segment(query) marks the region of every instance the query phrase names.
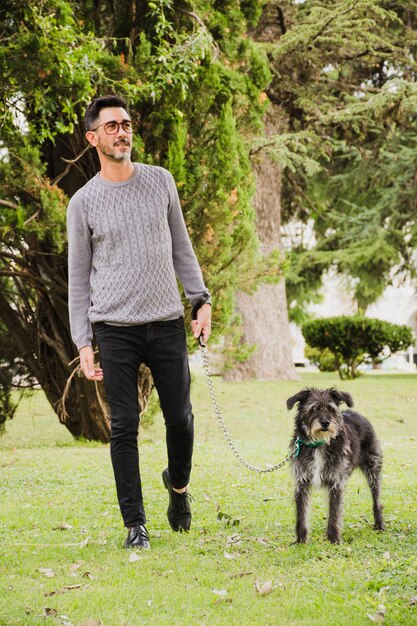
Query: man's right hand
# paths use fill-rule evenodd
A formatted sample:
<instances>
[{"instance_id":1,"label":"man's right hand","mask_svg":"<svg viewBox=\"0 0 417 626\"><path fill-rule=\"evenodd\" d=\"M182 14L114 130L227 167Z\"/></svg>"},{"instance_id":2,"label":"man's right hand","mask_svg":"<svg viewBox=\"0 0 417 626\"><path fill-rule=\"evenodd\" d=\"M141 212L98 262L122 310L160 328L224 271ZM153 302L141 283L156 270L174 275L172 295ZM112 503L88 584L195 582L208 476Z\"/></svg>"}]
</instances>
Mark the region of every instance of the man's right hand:
<instances>
[{"instance_id":1,"label":"man's right hand","mask_svg":"<svg viewBox=\"0 0 417 626\"><path fill-rule=\"evenodd\" d=\"M98 381L103 381L103 369L94 367L94 352L92 346L83 346L79 351L80 361L80 365L83 373L87 380Z\"/></svg>"}]
</instances>

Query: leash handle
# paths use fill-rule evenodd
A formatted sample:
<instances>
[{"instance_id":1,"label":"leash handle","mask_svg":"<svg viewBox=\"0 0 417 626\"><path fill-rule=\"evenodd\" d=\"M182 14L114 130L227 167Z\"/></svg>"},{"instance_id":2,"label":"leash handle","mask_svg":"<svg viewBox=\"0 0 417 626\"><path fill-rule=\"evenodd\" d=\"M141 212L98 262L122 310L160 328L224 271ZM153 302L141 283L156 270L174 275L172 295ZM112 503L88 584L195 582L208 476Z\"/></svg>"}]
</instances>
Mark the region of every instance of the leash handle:
<instances>
[{"instance_id":1,"label":"leash handle","mask_svg":"<svg viewBox=\"0 0 417 626\"><path fill-rule=\"evenodd\" d=\"M198 311L207 301L210 296L209 292L206 292L194 305L192 308L192 320L197 320L197 317ZM197 338L196 338L201 348L205 348L206 347L206 343L205 343L201 333L200 334Z\"/></svg>"}]
</instances>

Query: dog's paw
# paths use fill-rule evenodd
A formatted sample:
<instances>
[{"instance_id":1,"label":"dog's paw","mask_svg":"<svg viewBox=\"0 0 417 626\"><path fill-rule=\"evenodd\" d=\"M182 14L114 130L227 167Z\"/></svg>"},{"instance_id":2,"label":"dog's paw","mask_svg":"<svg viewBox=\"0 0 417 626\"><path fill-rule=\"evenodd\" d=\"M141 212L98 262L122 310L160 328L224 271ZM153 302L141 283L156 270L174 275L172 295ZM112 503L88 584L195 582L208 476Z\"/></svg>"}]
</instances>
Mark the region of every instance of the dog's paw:
<instances>
[{"instance_id":1,"label":"dog's paw","mask_svg":"<svg viewBox=\"0 0 417 626\"><path fill-rule=\"evenodd\" d=\"M305 538L298 538L290 545L305 544L307 543L307 537L303 537Z\"/></svg>"}]
</instances>

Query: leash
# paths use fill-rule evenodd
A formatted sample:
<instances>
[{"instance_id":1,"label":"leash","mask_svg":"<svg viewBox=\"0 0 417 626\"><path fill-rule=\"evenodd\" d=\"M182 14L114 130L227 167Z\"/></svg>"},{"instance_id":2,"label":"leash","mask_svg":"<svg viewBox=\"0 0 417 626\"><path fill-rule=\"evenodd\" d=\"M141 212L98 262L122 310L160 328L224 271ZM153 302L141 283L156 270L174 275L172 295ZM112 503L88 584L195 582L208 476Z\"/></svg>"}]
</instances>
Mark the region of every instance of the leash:
<instances>
[{"instance_id":1,"label":"leash","mask_svg":"<svg viewBox=\"0 0 417 626\"><path fill-rule=\"evenodd\" d=\"M279 464L264 468L254 466L247 462L236 447L227 429L219 406L217 400L213 385L212 376L210 372L207 348L201 336L198 339L200 352L201 352L203 360L203 365L205 372L209 391L213 407L221 429L228 444L232 452L242 465L250 470L260 474L274 472L282 467L294 457L299 455L300 450L300 443L297 438L293 451L288 454Z\"/></svg>"}]
</instances>

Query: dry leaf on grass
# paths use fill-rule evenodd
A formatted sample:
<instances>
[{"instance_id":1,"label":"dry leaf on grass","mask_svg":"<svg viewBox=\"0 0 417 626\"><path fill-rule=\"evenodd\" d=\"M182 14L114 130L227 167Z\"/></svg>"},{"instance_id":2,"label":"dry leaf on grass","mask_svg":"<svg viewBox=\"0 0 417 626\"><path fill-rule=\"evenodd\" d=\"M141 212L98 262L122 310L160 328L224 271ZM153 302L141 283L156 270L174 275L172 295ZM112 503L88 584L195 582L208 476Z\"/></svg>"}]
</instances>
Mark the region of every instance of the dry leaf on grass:
<instances>
[{"instance_id":1,"label":"dry leaf on grass","mask_svg":"<svg viewBox=\"0 0 417 626\"><path fill-rule=\"evenodd\" d=\"M141 558L137 553L133 552L132 552L129 557L129 562L135 562L139 560L141 560Z\"/></svg>"},{"instance_id":2,"label":"dry leaf on grass","mask_svg":"<svg viewBox=\"0 0 417 626\"><path fill-rule=\"evenodd\" d=\"M220 590L214 589L212 591L215 595L222 596L226 596L228 592L228 591L224 589Z\"/></svg>"},{"instance_id":3,"label":"dry leaf on grass","mask_svg":"<svg viewBox=\"0 0 417 626\"><path fill-rule=\"evenodd\" d=\"M55 609L51 608L44 607L44 613L43 615L47 617L51 616L55 617L58 613Z\"/></svg>"},{"instance_id":4,"label":"dry leaf on grass","mask_svg":"<svg viewBox=\"0 0 417 626\"><path fill-rule=\"evenodd\" d=\"M386 611L386 607L382 604L378 605L378 611L374 615L370 614L367 614L367 616L372 622L379 623L383 623L385 618Z\"/></svg>"},{"instance_id":5,"label":"dry leaf on grass","mask_svg":"<svg viewBox=\"0 0 417 626\"><path fill-rule=\"evenodd\" d=\"M264 596L268 595L272 592L274 588L271 580L260 584L258 580L256 580L255 583L255 590L259 596Z\"/></svg>"},{"instance_id":6,"label":"dry leaf on grass","mask_svg":"<svg viewBox=\"0 0 417 626\"><path fill-rule=\"evenodd\" d=\"M94 579L95 577L89 572L87 571L83 573L82 577L85 578Z\"/></svg>"},{"instance_id":7,"label":"dry leaf on grass","mask_svg":"<svg viewBox=\"0 0 417 626\"><path fill-rule=\"evenodd\" d=\"M61 621L61 625L64 626L74 626L74 624L69 620L68 616L64 615L60 615L59 618Z\"/></svg>"},{"instance_id":8,"label":"dry leaf on grass","mask_svg":"<svg viewBox=\"0 0 417 626\"><path fill-rule=\"evenodd\" d=\"M229 575L230 578L239 578L253 574L253 571L244 571L246 572L241 572L230 574Z\"/></svg>"},{"instance_id":9,"label":"dry leaf on grass","mask_svg":"<svg viewBox=\"0 0 417 626\"><path fill-rule=\"evenodd\" d=\"M61 595L65 593L66 591L70 591L80 589L84 589L84 590L89 588L89 585L85 585L78 584L74 585L69 585L65 586L61 589L57 590L47 593L44 593L45 597L50 597L56 595Z\"/></svg>"},{"instance_id":10,"label":"dry leaf on grass","mask_svg":"<svg viewBox=\"0 0 417 626\"><path fill-rule=\"evenodd\" d=\"M235 559L237 555L233 555L225 551L224 553L224 557L227 559Z\"/></svg>"},{"instance_id":11,"label":"dry leaf on grass","mask_svg":"<svg viewBox=\"0 0 417 626\"><path fill-rule=\"evenodd\" d=\"M74 572L81 568L84 562L80 560L70 566L70 572Z\"/></svg>"},{"instance_id":12,"label":"dry leaf on grass","mask_svg":"<svg viewBox=\"0 0 417 626\"><path fill-rule=\"evenodd\" d=\"M55 530L69 530L73 528L73 526L66 523L61 523L52 529Z\"/></svg>"},{"instance_id":13,"label":"dry leaf on grass","mask_svg":"<svg viewBox=\"0 0 417 626\"><path fill-rule=\"evenodd\" d=\"M262 537L258 537L260 538L256 538L256 540L257 542L265 545L269 545L269 541L266 538Z\"/></svg>"},{"instance_id":14,"label":"dry leaf on grass","mask_svg":"<svg viewBox=\"0 0 417 626\"><path fill-rule=\"evenodd\" d=\"M232 598L224 596L223 596L216 599L213 604L216 605L217 605L224 602L226 603L230 603L232 602Z\"/></svg>"},{"instance_id":15,"label":"dry leaf on grass","mask_svg":"<svg viewBox=\"0 0 417 626\"><path fill-rule=\"evenodd\" d=\"M65 592L62 590L55 590L50 592L44 593L45 598L46 597L51 597L55 595L61 595Z\"/></svg>"},{"instance_id":16,"label":"dry leaf on grass","mask_svg":"<svg viewBox=\"0 0 417 626\"><path fill-rule=\"evenodd\" d=\"M413 605L417 605L417 595L410 598L410 605L415 606Z\"/></svg>"},{"instance_id":17,"label":"dry leaf on grass","mask_svg":"<svg viewBox=\"0 0 417 626\"><path fill-rule=\"evenodd\" d=\"M50 578L55 576L55 572L50 568L39 568L39 570L45 577L49 577Z\"/></svg>"},{"instance_id":18,"label":"dry leaf on grass","mask_svg":"<svg viewBox=\"0 0 417 626\"><path fill-rule=\"evenodd\" d=\"M91 537L86 537L84 540L79 543L79 547L83 548L84 547L88 545L90 538Z\"/></svg>"},{"instance_id":19,"label":"dry leaf on grass","mask_svg":"<svg viewBox=\"0 0 417 626\"><path fill-rule=\"evenodd\" d=\"M89 619L87 621L82 623L81 626L102 626L102 624L101 620Z\"/></svg>"}]
</instances>

